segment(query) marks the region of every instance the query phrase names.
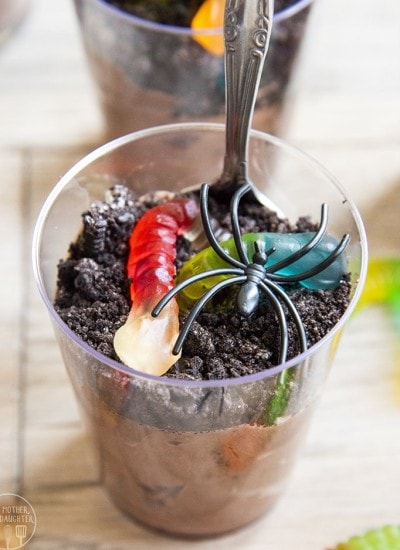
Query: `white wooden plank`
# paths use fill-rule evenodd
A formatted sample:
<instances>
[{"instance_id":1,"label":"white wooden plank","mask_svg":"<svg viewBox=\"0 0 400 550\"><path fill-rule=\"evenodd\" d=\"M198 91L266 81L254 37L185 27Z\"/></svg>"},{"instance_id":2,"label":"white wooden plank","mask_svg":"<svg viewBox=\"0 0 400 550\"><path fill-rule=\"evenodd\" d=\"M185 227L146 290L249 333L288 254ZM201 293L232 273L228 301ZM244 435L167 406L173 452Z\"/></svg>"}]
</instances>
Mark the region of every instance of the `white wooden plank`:
<instances>
[{"instance_id":1,"label":"white wooden plank","mask_svg":"<svg viewBox=\"0 0 400 550\"><path fill-rule=\"evenodd\" d=\"M2 179L0 186L0 237L2 256L1 260L0 293L0 349L2 358L0 372L0 492L12 492L18 484L19 473L20 440L18 436L18 430L20 418L21 397L20 393L21 367L21 340L20 325L23 300L25 294L22 273L22 237L20 233L21 213L21 191L22 157L17 153L0 151L0 172Z\"/></svg>"}]
</instances>

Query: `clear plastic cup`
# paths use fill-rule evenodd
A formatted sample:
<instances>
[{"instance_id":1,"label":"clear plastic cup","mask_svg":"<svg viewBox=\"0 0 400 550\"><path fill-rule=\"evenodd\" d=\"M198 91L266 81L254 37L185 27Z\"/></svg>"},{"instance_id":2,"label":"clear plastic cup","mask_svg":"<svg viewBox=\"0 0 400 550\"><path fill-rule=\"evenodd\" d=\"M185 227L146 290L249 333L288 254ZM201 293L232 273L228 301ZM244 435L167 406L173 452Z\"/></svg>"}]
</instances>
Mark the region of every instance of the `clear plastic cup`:
<instances>
[{"instance_id":1,"label":"clear plastic cup","mask_svg":"<svg viewBox=\"0 0 400 550\"><path fill-rule=\"evenodd\" d=\"M304 153L271 136L255 131L251 134L249 170L254 183L294 221L304 214L319 220L321 202L329 205L329 233L339 238L345 233L350 233L351 241L346 253L352 281L352 295L350 305L337 325L319 342L300 355L267 371L239 378L214 381L189 381L148 375L137 372L94 351L63 323L53 307L59 259L66 256L69 244L77 235L82 213L114 183L122 182L140 194L159 188L178 191L216 180L222 169L225 138L223 124L172 124L145 130L119 138L99 148L81 160L64 175L48 197L37 221L33 245L34 272L41 295L50 315L62 355L99 458L104 484L116 505L133 519L161 531L183 536L209 536L231 531L246 525L272 509L284 489L334 357L340 336L359 297L364 282L367 258L364 229L356 208L338 182L317 162ZM270 415L283 372L290 376L290 389L279 415Z\"/></svg>"},{"instance_id":2,"label":"clear plastic cup","mask_svg":"<svg viewBox=\"0 0 400 550\"><path fill-rule=\"evenodd\" d=\"M0 45L8 39L19 25L23 19L28 9L29 0L1 0L0 5Z\"/></svg>"},{"instance_id":3,"label":"clear plastic cup","mask_svg":"<svg viewBox=\"0 0 400 550\"><path fill-rule=\"evenodd\" d=\"M162 124L192 121L224 122L225 115L224 68L223 56L210 53L193 39L193 35L221 36L221 29L193 31L189 28L171 26L150 22L131 15L101 0L74 0L82 37L89 65L98 93L108 139L141 129ZM313 0L294 0L291 6L277 13L274 19L272 35L258 95L253 122L253 128L274 134L280 133L287 117L286 102L288 86L292 80Z\"/></svg>"}]
</instances>

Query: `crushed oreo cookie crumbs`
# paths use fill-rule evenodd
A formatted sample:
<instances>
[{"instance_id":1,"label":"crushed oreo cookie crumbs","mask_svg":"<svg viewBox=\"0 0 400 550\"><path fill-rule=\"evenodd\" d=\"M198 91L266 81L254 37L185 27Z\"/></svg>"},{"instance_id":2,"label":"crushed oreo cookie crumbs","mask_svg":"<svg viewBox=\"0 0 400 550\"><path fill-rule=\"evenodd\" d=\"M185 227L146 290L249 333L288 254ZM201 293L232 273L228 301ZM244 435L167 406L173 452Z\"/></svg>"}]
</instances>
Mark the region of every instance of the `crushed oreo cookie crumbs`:
<instances>
[{"instance_id":1,"label":"crushed oreo cookie crumbs","mask_svg":"<svg viewBox=\"0 0 400 550\"><path fill-rule=\"evenodd\" d=\"M157 203L157 196L148 196L146 202L136 197L123 185L116 185L108 191L105 201L96 201L82 216L82 230L77 238L70 246L67 259L61 260L58 265L58 283L55 301L55 309L63 320L79 337L96 350L109 357L118 360L113 347L114 332L125 322L130 309L129 282L126 278L125 266L129 250L129 236L136 222L146 210ZM194 324L184 345L182 357L171 368L165 376L189 379L221 379L251 374L275 366L278 360L279 328L275 313L268 303L264 301L250 319L243 318L233 310L216 312L204 311ZM337 289L313 291L302 288L294 288L290 295L304 323L309 346L314 344L333 328L345 311L349 303L350 287L349 277L345 276ZM314 230L316 226L307 218L302 218L293 226L286 220L279 219L276 214L255 203L244 203L240 204L240 222L244 232L278 231L287 232ZM210 200L210 213L217 218L222 227L229 232L230 220L226 206L217 204ZM177 242L177 268L193 253L189 242L181 236ZM299 351L295 326L288 314L289 346L288 358L294 357Z\"/></svg>"}]
</instances>

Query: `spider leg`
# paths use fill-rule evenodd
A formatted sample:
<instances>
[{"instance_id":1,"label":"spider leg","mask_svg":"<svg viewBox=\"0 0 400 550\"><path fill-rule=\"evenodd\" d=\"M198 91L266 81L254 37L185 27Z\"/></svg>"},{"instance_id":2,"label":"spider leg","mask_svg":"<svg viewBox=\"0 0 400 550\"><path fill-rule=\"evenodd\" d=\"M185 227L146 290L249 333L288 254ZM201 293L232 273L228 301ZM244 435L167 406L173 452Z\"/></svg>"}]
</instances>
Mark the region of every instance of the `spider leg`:
<instances>
[{"instance_id":1,"label":"spider leg","mask_svg":"<svg viewBox=\"0 0 400 550\"><path fill-rule=\"evenodd\" d=\"M290 265L296 261L301 258L317 245L326 233L328 222L328 206L325 202L321 207L321 215L320 222L318 230L309 242L302 247L287 258L276 263L266 269L270 274L270 272L274 273Z\"/></svg>"},{"instance_id":2,"label":"spider leg","mask_svg":"<svg viewBox=\"0 0 400 550\"><path fill-rule=\"evenodd\" d=\"M276 284L271 281L265 280L265 288L267 285L269 286L274 289L274 290L286 305L290 312L295 323L297 331L300 341L301 352L306 351L307 347L307 338L304 327L303 323L297 310L293 303L285 291ZM291 375L286 368L280 375L278 384L278 388L285 388L290 380ZM264 283L262 283L260 287L264 288Z\"/></svg>"},{"instance_id":3,"label":"spider leg","mask_svg":"<svg viewBox=\"0 0 400 550\"><path fill-rule=\"evenodd\" d=\"M299 336L301 351L302 352L306 351L307 347L307 339L303 323L297 310L293 303L289 297L283 289L279 287L276 283L267 279L263 282L259 283L262 289L269 288L271 292L276 293L282 301L287 307L295 323L297 331Z\"/></svg>"},{"instance_id":4,"label":"spider leg","mask_svg":"<svg viewBox=\"0 0 400 550\"><path fill-rule=\"evenodd\" d=\"M285 315L282 307L278 299L268 285L267 285L260 281L260 287L262 291L266 294L274 309L277 315L280 327L281 341L279 359L279 364L285 362L287 356L288 344L288 334L287 323Z\"/></svg>"},{"instance_id":5,"label":"spider leg","mask_svg":"<svg viewBox=\"0 0 400 550\"><path fill-rule=\"evenodd\" d=\"M204 294L195 304L181 330L174 346L172 353L176 355L180 353L184 341L193 323L206 304L213 296L226 287L246 281L247 279L246 275L242 275L240 276L236 276L226 280L222 280Z\"/></svg>"},{"instance_id":6,"label":"spider leg","mask_svg":"<svg viewBox=\"0 0 400 550\"><path fill-rule=\"evenodd\" d=\"M237 251L240 259L245 265L249 264L251 260L249 259L241 237L241 232L239 222L238 213L238 209L239 203L243 195L251 190L251 184L247 184L241 186L235 193L232 198L230 209L230 213L234 240Z\"/></svg>"},{"instance_id":7,"label":"spider leg","mask_svg":"<svg viewBox=\"0 0 400 550\"><path fill-rule=\"evenodd\" d=\"M233 266L239 268L245 268L246 264L239 261L229 255L220 245L216 239L212 231L207 205L208 203L209 186L206 184L201 185L200 202L200 210L205 233L210 245L213 249L224 261Z\"/></svg>"},{"instance_id":8,"label":"spider leg","mask_svg":"<svg viewBox=\"0 0 400 550\"><path fill-rule=\"evenodd\" d=\"M314 276L321 272L332 264L337 257L346 249L350 241L350 234L345 234L338 245L330 255L322 261L312 268L304 272L293 275L279 275L275 273L268 273L268 280L284 283L289 283L302 281Z\"/></svg>"},{"instance_id":9,"label":"spider leg","mask_svg":"<svg viewBox=\"0 0 400 550\"><path fill-rule=\"evenodd\" d=\"M151 312L152 317L156 317L160 314L162 310L172 298L188 286L204 278L223 275L234 275L238 276L243 274L243 270L236 268L218 268L220 269L215 269L193 275L187 279L179 283L166 293L155 306Z\"/></svg>"}]
</instances>

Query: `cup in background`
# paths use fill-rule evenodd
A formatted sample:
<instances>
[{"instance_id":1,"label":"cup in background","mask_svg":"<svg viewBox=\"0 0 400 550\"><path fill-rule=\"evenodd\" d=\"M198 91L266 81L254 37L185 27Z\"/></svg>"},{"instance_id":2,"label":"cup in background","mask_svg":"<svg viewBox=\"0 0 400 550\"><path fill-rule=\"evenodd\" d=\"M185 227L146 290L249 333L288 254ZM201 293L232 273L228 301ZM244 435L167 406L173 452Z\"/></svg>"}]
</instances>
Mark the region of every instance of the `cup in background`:
<instances>
[{"instance_id":1,"label":"cup in background","mask_svg":"<svg viewBox=\"0 0 400 550\"><path fill-rule=\"evenodd\" d=\"M36 226L33 247L34 271L39 290L50 315L61 352L98 457L105 487L115 504L129 516L145 525L171 534L196 537L216 535L241 528L271 510L282 494L333 360L340 336L359 297L364 282L367 258L364 229L356 208L338 182L317 162L304 153L267 134L253 131L250 138L249 171L254 184L280 207L293 222L305 214L319 220L321 204L327 202L329 209L329 233L339 238L346 232L352 240L346 252L352 281L351 303L340 321L323 339L303 353L284 364L254 375L218 381L188 381L142 374L104 356L79 339L61 320L53 307L59 258L65 257L70 243L76 237L82 213L114 183L123 183L139 194L160 189L179 191L216 180L222 169L225 141L224 124L172 124L142 131L116 139L92 152L68 171L54 188L43 207ZM270 414L283 372L290 378L290 391L278 416Z\"/></svg>"},{"instance_id":2,"label":"cup in background","mask_svg":"<svg viewBox=\"0 0 400 550\"><path fill-rule=\"evenodd\" d=\"M21 22L25 15L28 8L28 0L1 0L0 5L0 45L8 39Z\"/></svg>"},{"instance_id":3,"label":"cup in background","mask_svg":"<svg viewBox=\"0 0 400 550\"><path fill-rule=\"evenodd\" d=\"M193 35L221 36L222 29L191 30L187 27L177 27L154 23L134 16L101 0L74 0L77 16L90 70L96 85L105 124L106 137L110 139L141 129L162 124L193 121L206 122L225 122L224 60L222 55L213 55L194 40ZM313 0L295 0L292 5L278 12L274 18L271 40L261 81L253 121L253 128L274 134L280 134L285 123L289 98L287 93L295 71L297 61Z\"/></svg>"}]
</instances>

